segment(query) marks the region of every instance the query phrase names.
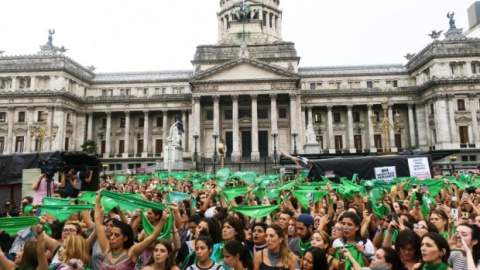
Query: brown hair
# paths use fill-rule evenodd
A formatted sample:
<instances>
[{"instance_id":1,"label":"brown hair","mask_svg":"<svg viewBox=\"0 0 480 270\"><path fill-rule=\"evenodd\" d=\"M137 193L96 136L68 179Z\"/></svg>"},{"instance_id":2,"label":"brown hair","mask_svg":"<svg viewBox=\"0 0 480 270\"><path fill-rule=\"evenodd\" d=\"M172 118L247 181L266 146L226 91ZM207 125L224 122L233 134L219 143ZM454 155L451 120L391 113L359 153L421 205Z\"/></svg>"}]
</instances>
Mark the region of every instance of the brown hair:
<instances>
[{"instance_id":1,"label":"brown hair","mask_svg":"<svg viewBox=\"0 0 480 270\"><path fill-rule=\"evenodd\" d=\"M23 248L23 252L22 259L19 265L20 268L25 268L32 267L36 268L38 266L37 247L37 243L38 242L29 240L24 244Z\"/></svg>"},{"instance_id":2,"label":"brown hair","mask_svg":"<svg viewBox=\"0 0 480 270\"><path fill-rule=\"evenodd\" d=\"M68 225L72 225L76 227L77 233L79 235L81 235L82 231L82 227L80 222L78 221L67 221L64 226Z\"/></svg>"},{"instance_id":3,"label":"brown hair","mask_svg":"<svg viewBox=\"0 0 480 270\"><path fill-rule=\"evenodd\" d=\"M327 251L332 245L332 241L331 243L330 237L327 232L318 230L314 230L312 235L316 233L318 233L322 239L324 243L326 243L328 245L326 249L324 250Z\"/></svg>"},{"instance_id":4,"label":"brown hair","mask_svg":"<svg viewBox=\"0 0 480 270\"><path fill-rule=\"evenodd\" d=\"M279 237L281 241L280 244L280 254L281 258L280 259L280 263L279 267L289 267L291 261L295 259L295 257L293 253L289 250L288 245L287 246L288 241L285 234L284 233L282 228L277 224L273 224L269 226L268 225L267 229L270 228L274 230L275 232Z\"/></svg>"},{"instance_id":5,"label":"brown hair","mask_svg":"<svg viewBox=\"0 0 480 270\"><path fill-rule=\"evenodd\" d=\"M63 243L63 248L65 249L66 255L62 263L66 264L71 259L76 259L80 260L85 264L83 265L88 265L89 263L89 250L87 246L85 239L81 236L70 235Z\"/></svg>"}]
</instances>

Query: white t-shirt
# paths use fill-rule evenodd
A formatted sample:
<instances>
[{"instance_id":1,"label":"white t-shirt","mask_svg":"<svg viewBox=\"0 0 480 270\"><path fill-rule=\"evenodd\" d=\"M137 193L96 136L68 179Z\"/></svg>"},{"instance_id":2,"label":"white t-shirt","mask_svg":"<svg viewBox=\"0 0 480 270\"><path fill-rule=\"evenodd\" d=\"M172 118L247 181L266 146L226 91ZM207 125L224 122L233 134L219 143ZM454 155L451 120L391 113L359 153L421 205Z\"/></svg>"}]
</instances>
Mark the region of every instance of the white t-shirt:
<instances>
[{"instance_id":1,"label":"white t-shirt","mask_svg":"<svg viewBox=\"0 0 480 270\"><path fill-rule=\"evenodd\" d=\"M355 245L360 244L364 246L364 252L365 256L369 259L375 254L375 249L373 244L368 238L367 241L364 245L364 242L362 241L361 240L356 243L348 243L346 244ZM333 242L332 247L334 248L341 247L345 245L342 240L343 239L337 239Z\"/></svg>"}]
</instances>

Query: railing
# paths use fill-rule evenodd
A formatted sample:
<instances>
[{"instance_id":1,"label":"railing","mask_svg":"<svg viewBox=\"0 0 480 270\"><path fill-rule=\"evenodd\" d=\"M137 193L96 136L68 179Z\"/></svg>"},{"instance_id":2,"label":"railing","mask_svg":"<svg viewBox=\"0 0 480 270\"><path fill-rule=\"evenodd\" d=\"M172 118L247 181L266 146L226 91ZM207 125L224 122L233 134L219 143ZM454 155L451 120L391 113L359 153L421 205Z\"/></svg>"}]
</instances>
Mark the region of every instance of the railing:
<instances>
[{"instance_id":1,"label":"railing","mask_svg":"<svg viewBox=\"0 0 480 270\"><path fill-rule=\"evenodd\" d=\"M231 162L230 158L226 158L224 164L224 168L228 168L232 171L255 171L261 173L259 174L275 173L275 166L279 165L278 160L276 163L266 156L265 158L261 158L261 160L256 162L245 160L238 162ZM209 159L204 158L202 161L197 162L195 169L196 171L200 171L210 173L214 173L222 168L219 160L215 164Z\"/></svg>"}]
</instances>

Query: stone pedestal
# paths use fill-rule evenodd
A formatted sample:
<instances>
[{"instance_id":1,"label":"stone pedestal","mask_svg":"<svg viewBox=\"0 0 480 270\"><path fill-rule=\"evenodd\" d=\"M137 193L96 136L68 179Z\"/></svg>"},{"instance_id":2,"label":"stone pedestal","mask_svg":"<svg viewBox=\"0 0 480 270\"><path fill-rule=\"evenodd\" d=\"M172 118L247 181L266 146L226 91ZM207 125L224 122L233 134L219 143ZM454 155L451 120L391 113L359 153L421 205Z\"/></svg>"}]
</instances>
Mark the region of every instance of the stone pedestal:
<instances>
[{"instance_id":1,"label":"stone pedestal","mask_svg":"<svg viewBox=\"0 0 480 270\"><path fill-rule=\"evenodd\" d=\"M168 169L168 165L169 159L171 163L172 164L170 169L179 169L183 168L183 148L179 146L173 146L172 145L170 149L168 149L168 145L165 153L166 155L164 159L164 169ZM170 160L168 157L168 154L170 154Z\"/></svg>"},{"instance_id":2,"label":"stone pedestal","mask_svg":"<svg viewBox=\"0 0 480 270\"><path fill-rule=\"evenodd\" d=\"M258 152L251 152L251 160L252 162L256 162L260 161L260 152L256 151Z\"/></svg>"},{"instance_id":3,"label":"stone pedestal","mask_svg":"<svg viewBox=\"0 0 480 270\"><path fill-rule=\"evenodd\" d=\"M320 154L321 150L321 146L320 143L305 143L304 146L304 153L307 154Z\"/></svg>"}]
</instances>

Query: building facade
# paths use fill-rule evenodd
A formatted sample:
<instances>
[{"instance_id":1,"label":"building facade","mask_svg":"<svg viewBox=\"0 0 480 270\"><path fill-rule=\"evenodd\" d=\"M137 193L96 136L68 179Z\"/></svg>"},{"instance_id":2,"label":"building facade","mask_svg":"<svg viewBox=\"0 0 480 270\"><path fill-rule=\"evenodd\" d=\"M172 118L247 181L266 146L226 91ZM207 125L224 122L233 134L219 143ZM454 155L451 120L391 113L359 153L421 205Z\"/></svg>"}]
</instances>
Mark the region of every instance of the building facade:
<instances>
[{"instance_id":1,"label":"building facade","mask_svg":"<svg viewBox=\"0 0 480 270\"><path fill-rule=\"evenodd\" d=\"M300 67L295 43L282 40L282 13L279 0L246 0L250 11L246 16L241 9L242 1L221 0L218 14L218 40L215 44L198 46L192 62L192 70L180 71L95 73L93 67L85 67L64 55L64 50L53 45L51 32L48 41L37 54L22 56L0 56L0 153L5 154L28 152L62 150L69 151L78 150L86 140L94 140L99 145L99 152L112 170L151 166L161 167L166 155L166 149L170 128L177 116L183 120L185 132L177 135L184 160L191 159L196 149L201 158L211 158L215 147L221 140L227 147L227 157L233 161L247 160L258 161L264 158L272 158L275 151L306 153L310 144L318 145L320 154L354 153L374 153L387 151L386 135L392 152L418 148L425 150L457 150L465 161L476 161L480 147L480 136L478 124L480 108L480 39L467 37L453 24L442 39L435 39L421 51L408 57L408 64L326 67ZM399 124L387 134L374 128L375 122L380 122L386 117L393 123L399 118ZM43 125L47 135L57 134L48 138L37 139Z\"/></svg>"}]
</instances>

